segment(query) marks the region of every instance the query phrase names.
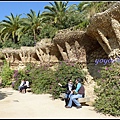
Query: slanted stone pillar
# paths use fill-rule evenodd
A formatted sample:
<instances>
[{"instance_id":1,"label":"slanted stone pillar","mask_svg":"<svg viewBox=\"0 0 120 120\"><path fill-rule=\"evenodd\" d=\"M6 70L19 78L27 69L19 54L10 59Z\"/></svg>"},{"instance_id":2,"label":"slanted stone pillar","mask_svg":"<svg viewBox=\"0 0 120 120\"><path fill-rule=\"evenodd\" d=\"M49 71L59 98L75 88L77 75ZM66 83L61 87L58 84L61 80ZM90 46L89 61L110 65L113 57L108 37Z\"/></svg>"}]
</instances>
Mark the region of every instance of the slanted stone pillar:
<instances>
[{"instance_id":1,"label":"slanted stone pillar","mask_svg":"<svg viewBox=\"0 0 120 120\"><path fill-rule=\"evenodd\" d=\"M66 43L65 41L65 44L67 51L68 56L70 61L72 62L77 61L77 57L76 56L74 48L73 50L72 48L67 41Z\"/></svg>"},{"instance_id":2,"label":"slanted stone pillar","mask_svg":"<svg viewBox=\"0 0 120 120\"><path fill-rule=\"evenodd\" d=\"M40 56L42 59L42 63L46 62L45 61L45 54L42 49L39 49Z\"/></svg>"},{"instance_id":3,"label":"slanted stone pillar","mask_svg":"<svg viewBox=\"0 0 120 120\"><path fill-rule=\"evenodd\" d=\"M46 50L45 62L48 62L49 64L50 60L50 53L49 55L50 51L47 47Z\"/></svg>"},{"instance_id":4,"label":"slanted stone pillar","mask_svg":"<svg viewBox=\"0 0 120 120\"><path fill-rule=\"evenodd\" d=\"M77 42L79 41L75 41L76 55L76 56L78 60L78 62L85 62L86 64L86 52L83 46L79 46L81 45Z\"/></svg>"},{"instance_id":5,"label":"slanted stone pillar","mask_svg":"<svg viewBox=\"0 0 120 120\"><path fill-rule=\"evenodd\" d=\"M97 39L100 44L108 55L112 50L109 43L107 39L102 32L98 29L97 30L97 31L99 35L99 37L97 37Z\"/></svg>"},{"instance_id":6,"label":"slanted stone pillar","mask_svg":"<svg viewBox=\"0 0 120 120\"><path fill-rule=\"evenodd\" d=\"M8 52L4 53L4 56L7 62L10 63L10 58L8 53L6 53Z\"/></svg>"},{"instance_id":7,"label":"slanted stone pillar","mask_svg":"<svg viewBox=\"0 0 120 120\"><path fill-rule=\"evenodd\" d=\"M120 47L120 23L115 19L111 18L111 22L112 28L114 31L117 41L119 45L119 49Z\"/></svg>"},{"instance_id":8,"label":"slanted stone pillar","mask_svg":"<svg viewBox=\"0 0 120 120\"><path fill-rule=\"evenodd\" d=\"M65 53L62 47L60 47L57 43L57 46L62 56L64 61L68 61L69 60L68 56L66 52Z\"/></svg>"},{"instance_id":9,"label":"slanted stone pillar","mask_svg":"<svg viewBox=\"0 0 120 120\"><path fill-rule=\"evenodd\" d=\"M19 55L21 59L22 62L25 63L27 58L27 57L24 51L20 50L22 51L19 51Z\"/></svg>"},{"instance_id":10,"label":"slanted stone pillar","mask_svg":"<svg viewBox=\"0 0 120 120\"><path fill-rule=\"evenodd\" d=\"M43 63L43 60L41 56L40 51L41 49L40 48L36 48L36 53L40 61L40 63Z\"/></svg>"}]
</instances>

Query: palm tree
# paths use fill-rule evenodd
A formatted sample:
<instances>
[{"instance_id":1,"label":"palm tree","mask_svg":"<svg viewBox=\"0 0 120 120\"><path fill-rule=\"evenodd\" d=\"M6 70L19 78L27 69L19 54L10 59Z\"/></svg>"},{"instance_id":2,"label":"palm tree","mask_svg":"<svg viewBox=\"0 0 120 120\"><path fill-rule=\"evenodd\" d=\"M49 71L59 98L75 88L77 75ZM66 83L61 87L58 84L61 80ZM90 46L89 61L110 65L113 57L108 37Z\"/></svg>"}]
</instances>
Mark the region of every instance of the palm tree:
<instances>
[{"instance_id":1,"label":"palm tree","mask_svg":"<svg viewBox=\"0 0 120 120\"><path fill-rule=\"evenodd\" d=\"M19 15L14 16L11 12L11 16L4 16L9 20L3 20L0 24L2 27L0 30L1 37L3 41L4 41L11 37L13 42L16 43L18 42L20 37L19 32L18 32L21 27L22 22L20 18L21 14Z\"/></svg>"},{"instance_id":2,"label":"palm tree","mask_svg":"<svg viewBox=\"0 0 120 120\"><path fill-rule=\"evenodd\" d=\"M62 21L62 19L65 15L67 8L68 0L67 2L57 1L58 2L54 1L54 4L50 2L48 2L52 5L50 6L46 6L43 8L48 10L49 11L44 11L42 14L42 15L45 19L47 21L48 20L52 22L52 24L56 25L60 25Z\"/></svg>"},{"instance_id":3,"label":"palm tree","mask_svg":"<svg viewBox=\"0 0 120 120\"><path fill-rule=\"evenodd\" d=\"M36 35L39 35L40 34L40 30L41 30L43 24L42 23L42 18L40 12L40 10L36 16L35 10L34 12L31 8L30 10L30 11L31 12L26 14L27 18L25 19L24 19L23 23L25 27L26 30L32 30L32 31L34 38L34 42L36 45Z\"/></svg>"},{"instance_id":4,"label":"palm tree","mask_svg":"<svg viewBox=\"0 0 120 120\"><path fill-rule=\"evenodd\" d=\"M78 11L78 6L75 4L71 5L70 5L68 9L66 10L66 14L63 18L65 19L61 22L64 22L65 29L71 27L72 27L79 24L81 21L81 15L79 9Z\"/></svg>"}]
</instances>

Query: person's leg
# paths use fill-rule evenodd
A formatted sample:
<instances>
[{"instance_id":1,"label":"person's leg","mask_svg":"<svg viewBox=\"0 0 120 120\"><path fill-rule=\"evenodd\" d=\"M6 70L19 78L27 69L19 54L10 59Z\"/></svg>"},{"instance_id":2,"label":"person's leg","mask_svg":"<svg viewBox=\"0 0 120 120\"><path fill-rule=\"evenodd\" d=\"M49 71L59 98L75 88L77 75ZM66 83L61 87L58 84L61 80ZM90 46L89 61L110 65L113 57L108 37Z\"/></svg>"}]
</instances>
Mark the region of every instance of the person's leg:
<instances>
[{"instance_id":1,"label":"person's leg","mask_svg":"<svg viewBox=\"0 0 120 120\"><path fill-rule=\"evenodd\" d=\"M25 92L26 93L27 86L24 86Z\"/></svg>"},{"instance_id":2,"label":"person's leg","mask_svg":"<svg viewBox=\"0 0 120 120\"><path fill-rule=\"evenodd\" d=\"M19 86L19 91L22 92L22 86Z\"/></svg>"},{"instance_id":3,"label":"person's leg","mask_svg":"<svg viewBox=\"0 0 120 120\"><path fill-rule=\"evenodd\" d=\"M72 99L72 100L75 104L77 107L81 106L80 101L79 103L78 98L82 98L82 95L80 94L75 95Z\"/></svg>"},{"instance_id":4,"label":"person's leg","mask_svg":"<svg viewBox=\"0 0 120 120\"><path fill-rule=\"evenodd\" d=\"M73 94L71 92L68 97L70 98Z\"/></svg>"},{"instance_id":5,"label":"person's leg","mask_svg":"<svg viewBox=\"0 0 120 120\"><path fill-rule=\"evenodd\" d=\"M18 91L20 91L20 86L18 86Z\"/></svg>"},{"instance_id":6,"label":"person's leg","mask_svg":"<svg viewBox=\"0 0 120 120\"><path fill-rule=\"evenodd\" d=\"M69 94L69 99L70 97L69 102L67 107L72 107L72 97L75 96L71 94L70 96Z\"/></svg>"},{"instance_id":7,"label":"person's leg","mask_svg":"<svg viewBox=\"0 0 120 120\"><path fill-rule=\"evenodd\" d=\"M68 100L69 102L68 97L70 95L67 94L65 94L65 106L69 105L68 104Z\"/></svg>"},{"instance_id":8,"label":"person's leg","mask_svg":"<svg viewBox=\"0 0 120 120\"><path fill-rule=\"evenodd\" d=\"M71 95L68 105L68 107L72 107L72 100L74 102L76 106L80 106L82 105L78 102L79 101L75 99L80 98L83 96L79 94L76 95Z\"/></svg>"},{"instance_id":9,"label":"person's leg","mask_svg":"<svg viewBox=\"0 0 120 120\"><path fill-rule=\"evenodd\" d=\"M21 88L22 93L25 93L25 89L23 85Z\"/></svg>"},{"instance_id":10,"label":"person's leg","mask_svg":"<svg viewBox=\"0 0 120 120\"><path fill-rule=\"evenodd\" d=\"M68 98L65 98L65 106L67 106L69 101Z\"/></svg>"}]
</instances>

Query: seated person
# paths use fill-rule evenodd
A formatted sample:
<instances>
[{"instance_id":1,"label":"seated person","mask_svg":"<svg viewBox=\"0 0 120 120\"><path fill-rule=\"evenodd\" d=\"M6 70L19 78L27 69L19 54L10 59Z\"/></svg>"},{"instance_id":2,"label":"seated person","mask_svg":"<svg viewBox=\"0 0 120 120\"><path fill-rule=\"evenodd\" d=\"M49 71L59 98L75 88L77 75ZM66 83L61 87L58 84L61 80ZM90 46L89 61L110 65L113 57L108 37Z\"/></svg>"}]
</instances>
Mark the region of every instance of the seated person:
<instances>
[{"instance_id":1,"label":"seated person","mask_svg":"<svg viewBox=\"0 0 120 120\"><path fill-rule=\"evenodd\" d=\"M22 92L26 93L26 89L29 88L29 81L28 80L26 81L27 80L22 80L20 86L18 88L19 91Z\"/></svg>"},{"instance_id":2,"label":"seated person","mask_svg":"<svg viewBox=\"0 0 120 120\"><path fill-rule=\"evenodd\" d=\"M22 80L19 87L18 88L18 89L21 93L24 88L24 84L26 83L25 80Z\"/></svg>"}]
</instances>

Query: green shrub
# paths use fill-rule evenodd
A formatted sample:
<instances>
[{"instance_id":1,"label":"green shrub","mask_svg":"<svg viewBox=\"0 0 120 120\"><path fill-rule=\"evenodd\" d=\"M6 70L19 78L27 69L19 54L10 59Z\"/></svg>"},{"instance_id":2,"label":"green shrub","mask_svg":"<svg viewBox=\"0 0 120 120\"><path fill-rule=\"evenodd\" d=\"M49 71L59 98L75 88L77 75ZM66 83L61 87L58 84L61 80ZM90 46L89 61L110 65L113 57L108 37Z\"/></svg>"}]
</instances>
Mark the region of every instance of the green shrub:
<instances>
[{"instance_id":1,"label":"green shrub","mask_svg":"<svg viewBox=\"0 0 120 120\"><path fill-rule=\"evenodd\" d=\"M74 27L77 29L82 29L82 30L86 28L89 24L89 20L85 19L87 20L83 19L85 20L81 21L81 23Z\"/></svg>"},{"instance_id":2,"label":"green shrub","mask_svg":"<svg viewBox=\"0 0 120 120\"><path fill-rule=\"evenodd\" d=\"M47 38L53 38L55 35L57 31L57 28L53 27L52 26L52 25L46 24L41 30L41 34L39 35L40 39Z\"/></svg>"},{"instance_id":3,"label":"green shrub","mask_svg":"<svg viewBox=\"0 0 120 120\"><path fill-rule=\"evenodd\" d=\"M19 42L19 46L34 46L34 40L33 36L28 34L23 34L25 35L21 35L23 36L21 37Z\"/></svg>"},{"instance_id":4,"label":"green shrub","mask_svg":"<svg viewBox=\"0 0 120 120\"><path fill-rule=\"evenodd\" d=\"M46 66L37 66L36 64L28 63L26 69L26 70L29 74L29 78L28 78L30 83L31 83L32 92L36 94L49 93L51 94L50 91L51 88L50 87L52 83L52 80L53 82L55 78L54 76L54 72L51 70Z\"/></svg>"},{"instance_id":5,"label":"green shrub","mask_svg":"<svg viewBox=\"0 0 120 120\"><path fill-rule=\"evenodd\" d=\"M32 84L32 91L37 94L45 93L49 93L52 94L50 93L51 85L55 79L54 78L54 74L52 70L45 70L42 68L35 70L34 72L36 76L36 77L37 78L33 79Z\"/></svg>"},{"instance_id":6,"label":"green shrub","mask_svg":"<svg viewBox=\"0 0 120 120\"><path fill-rule=\"evenodd\" d=\"M31 84L32 92L36 94L48 93L51 94L54 99L58 98L61 92L64 92L64 89L59 86L58 83L59 81L62 84L66 84L69 77L70 78L74 80L76 79L74 78L80 77L84 79L85 75L86 75L85 72L82 71L82 69L79 64L72 64L60 63L58 67L58 69L56 69L56 71L51 70L49 67L49 65L43 66L37 66L36 64L28 63L26 66L25 70L19 71L14 72L14 78L16 82L15 81L14 89L18 89L18 85L19 86L22 79L28 79ZM26 75L29 73L29 76Z\"/></svg>"},{"instance_id":7,"label":"green shrub","mask_svg":"<svg viewBox=\"0 0 120 120\"><path fill-rule=\"evenodd\" d=\"M96 88L94 89L97 96L97 97L94 104L95 110L99 111L97 112L102 112L103 114L107 114L115 116L120 116L120 67L119 63L115 62L117 63L113 63L111 66L107 67L109 66L102 67L104 68L100 71L99 71L101 74L101 78L100 78L96 80L97 82L98 87L94 87Z\"/></svg>"},{"instance_id":8,"label":"green shrub","mask_svg":"<svg viewBox=\"0 0 120 120\"><path fill-rule=\"evenodd\" d=\"M8 64L5 60L4 62L4 65L3 65L1 73L2 81L2 87L7 87L11 85L12 81L13 70L10 69L9 62Z\"/></svg>"},{"instance_id":9,"label":"green shrub","mask_svg":"<svg viewBox=\"0 0 120 120\"><path fill-rule=\"evenodd\" d=\"M10 38L8 41L7 39L4 43L3 41L2 48L5 49L3 48L8 48L19 49L20 48L19 44L15 44Z\"/></svg>"}]
</instances>

